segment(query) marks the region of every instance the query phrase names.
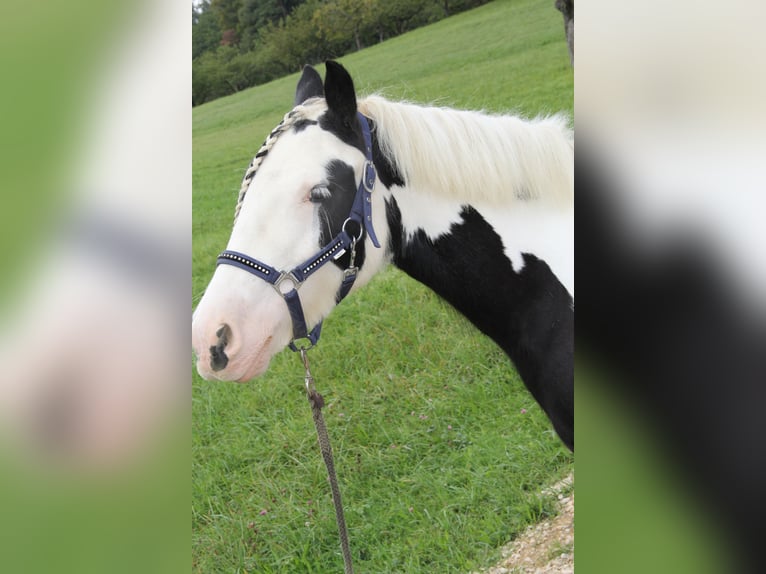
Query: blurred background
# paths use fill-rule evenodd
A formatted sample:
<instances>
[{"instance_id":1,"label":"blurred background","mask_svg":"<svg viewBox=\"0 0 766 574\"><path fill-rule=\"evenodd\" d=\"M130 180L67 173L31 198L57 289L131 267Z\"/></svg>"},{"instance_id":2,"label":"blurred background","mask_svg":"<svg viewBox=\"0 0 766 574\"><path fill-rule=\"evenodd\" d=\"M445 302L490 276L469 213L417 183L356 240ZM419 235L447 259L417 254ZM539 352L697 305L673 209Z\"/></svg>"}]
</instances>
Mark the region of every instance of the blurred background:
<instances>
[{"instance_id":1,"label":"blurred background","mask_svg":"<svg viewBox=\"0 0 766 574\"><path fill-rule=\"evenodd\" d=\"M766 115L762 104L766 99L762 61L766 48L761 26L766 15L763 3L741 0L720 4L685 1L625 3L583 0L577 3L575 66L576 136L576 256L579 297L577 327L577 473L576 566L581 572L761 572L761 523L766 506L766 419L762 412L766 391L766 225Z\"/></svg>"},{"instance_id":2,"label":"blurred background","mask_svg":"<svg viewBox=\"0 0 766 574\"><path fill-rule=\"evenodd\" d=\"M2 73L0 151L0 389L0 555L4 572L176 572L189 568L188 532L189 468L189 382L188 355L190 187L191 173L190 112L191 68L188 57L191 40L187 4L167 0L118 3L83 0L29 4L13 0L4 5L0 37L0 69Z\"/></svg>"}]
</instances>

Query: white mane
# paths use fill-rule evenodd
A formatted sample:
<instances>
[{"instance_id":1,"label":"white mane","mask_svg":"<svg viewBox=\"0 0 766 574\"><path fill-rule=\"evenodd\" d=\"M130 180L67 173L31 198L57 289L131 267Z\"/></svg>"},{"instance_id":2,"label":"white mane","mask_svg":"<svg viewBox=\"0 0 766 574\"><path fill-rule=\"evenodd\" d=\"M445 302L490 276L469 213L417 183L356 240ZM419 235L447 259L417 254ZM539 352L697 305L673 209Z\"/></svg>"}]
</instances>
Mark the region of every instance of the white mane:
<instances>
[{"instance_id":1,"label":"white mane","mask_svg":"<svg viewBox=\"0 0 766 574\"><path fill-rule=\"evenodd\" d=\"M478 112L391 102L379 96L373 95L359 101L359 110L375 121L377 138L382 151L395 164L408 186L467 202L481 201L502 204L520 200L548 199L558 203L571 204L573 200L574 172L573 134L567 116L562 114L526 120L510 115L490 115Z\"/></svg>"}]
</instances>

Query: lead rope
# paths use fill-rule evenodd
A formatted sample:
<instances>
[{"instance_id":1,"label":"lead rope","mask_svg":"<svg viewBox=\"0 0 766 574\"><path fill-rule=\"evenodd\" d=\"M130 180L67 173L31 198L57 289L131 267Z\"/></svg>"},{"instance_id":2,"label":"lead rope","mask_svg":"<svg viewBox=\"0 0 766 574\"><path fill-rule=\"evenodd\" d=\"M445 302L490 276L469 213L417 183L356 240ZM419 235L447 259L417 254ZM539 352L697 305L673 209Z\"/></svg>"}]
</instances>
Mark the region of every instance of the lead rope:
<instances>
[{"instance_id":1,"label":"lead rope","mask_svg":"<svg viewBox=\"0 0 766 574\"><path fill-rule=\"evenodd\" d=\"M323 396L316 391L314 380L309 367L307 352L307 348L301 346L300 351L305 370L305 382L307 397L312 409L312 417L316 428L318 441L327 471L332 493L344 562L344 574L353 574L353 570L347 529L344 516L340 491L335 470L331 445L322 413L324 402Z\"/></svg>"}]
</instances>

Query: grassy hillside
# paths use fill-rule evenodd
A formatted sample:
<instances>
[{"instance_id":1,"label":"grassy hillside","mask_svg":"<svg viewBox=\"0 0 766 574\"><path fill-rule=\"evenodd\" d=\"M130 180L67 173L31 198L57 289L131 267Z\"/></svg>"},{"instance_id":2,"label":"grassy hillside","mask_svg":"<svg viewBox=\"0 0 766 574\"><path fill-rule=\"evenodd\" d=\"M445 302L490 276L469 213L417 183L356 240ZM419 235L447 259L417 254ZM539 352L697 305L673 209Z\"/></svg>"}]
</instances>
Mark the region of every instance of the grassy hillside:
<instances>
[{"instance_id":1,"label":"grassy hillside","mask_svg":"<svg viewBox=\"0 0 766 574\"><path fill-rule=\"evenodd\" d=\"M492 562L497 548L525 526L550 512L552 504L534 494L571 470L573 457L563 448L505 356L465 320L421 286L391 268L337 308L325 324L322 341L312 353L312 368L329 406L327 414L358 572L464 572ZM193 411L192 536L194 572L332 572L342 568L331 501L302 385L301 361L287 350L276 358L265 377L246 385L204 382L194 375ZM474 109L511 110L527 114L572 109L572 76L560 15L550 3L537 0L498 1L343 58L361 93L380 92L390 97ZM244 169L266 135L290 107L298 74L193 109L194 192L194 301L200 297L230 233L234 203Z\"/></svg>"}]
</instances>

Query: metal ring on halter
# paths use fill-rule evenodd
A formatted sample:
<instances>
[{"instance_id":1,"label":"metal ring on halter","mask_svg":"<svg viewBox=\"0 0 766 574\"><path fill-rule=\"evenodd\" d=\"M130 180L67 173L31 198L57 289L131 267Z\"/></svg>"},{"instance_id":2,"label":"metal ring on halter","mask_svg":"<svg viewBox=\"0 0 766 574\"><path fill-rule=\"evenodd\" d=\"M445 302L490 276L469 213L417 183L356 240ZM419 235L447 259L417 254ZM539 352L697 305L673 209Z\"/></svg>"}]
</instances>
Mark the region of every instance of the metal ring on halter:
<instances>
[{"instance_id":1,"label":"metal ring on halter","mask_svg":"<svg viewBox=\"0 0 766 574\"><path fill-rule=\"evenodd\" d=\"M346 232L349 236L356 241L361 240L364 232L364 227L362 223L355 220L349 217L344 221L342 225L341 230ZM346 229L346 224L351 221L358 224L360 228L358 237L353 237Z\"/></svg>"},{"instance_id":2,"label":"metal ring on halter","mask_svg":"<svg viewBox=\"0 0 766 574\"><path fill-rule=\"evenodd\" d=\"M279 294L283 296L294 290L298 290L302 283L292 272L282 272L276 281L272 285L273 287Z\"/></svg>"},{"instance_id":3,"label":"metal ring on halter","mask_svg":"<svg viewBox=\"0 0 766 574\"><path fill-rule=\"evenodd\" d=\"M291 341L288 345L289 348L294 351L301 352L302 354L316 346L316 342L311 340L311 338L307 336L305 337L300 337Z\"/></svg>"}]
</instances>

